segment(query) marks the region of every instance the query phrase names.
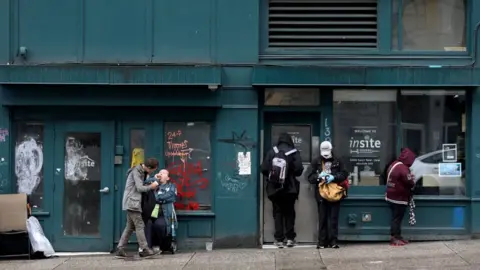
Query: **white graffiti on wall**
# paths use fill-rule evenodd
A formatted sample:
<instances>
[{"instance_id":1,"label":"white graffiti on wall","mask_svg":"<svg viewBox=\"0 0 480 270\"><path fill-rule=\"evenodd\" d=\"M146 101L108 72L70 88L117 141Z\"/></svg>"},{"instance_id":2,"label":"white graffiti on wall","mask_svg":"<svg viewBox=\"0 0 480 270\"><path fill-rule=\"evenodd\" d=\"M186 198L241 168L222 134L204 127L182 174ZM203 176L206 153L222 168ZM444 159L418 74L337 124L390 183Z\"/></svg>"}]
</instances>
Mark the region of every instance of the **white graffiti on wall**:
<instances>
[{"instance_id":1,"label":"white graffiti on wall","mask_svg":"<svg viewBox=\"0 0 480 270\"><path fill-rule=\"evenodd\" d=\"M15 151L15 173L17 177L18 193L25 193L29 195L33 192L40 183L41 179L40 174L43 164L43 153L42 146L38 145L36 141L32 138L28 137L16 146Z\"/></svg>"},{"instance_id":2,"label":"white graffiti on wall","mask_svg":"<svg viewBox=\"0 0 480 270\"><path fill-rule=\"evenodd\" d=\"M324 140L327 141L331 141L331 132L330 127L328 122L328 118L325 118L324 121Z\"/></svg>"},{"instance_id":3,"label":"white graffiti on wall","mask_svg":"<svg viewBox=\"0 0 480 270\"><path fill-rule=\"evenodd\" d=\"M241 191L247 187L247 182L240 179L235 178L229 175L224 175L224 177L221 176L221 174L218 176L220 177L221 185L222 187L228 191L233 193L237 193Z\"/></svg>"},{"instance_id":4,"label":"white graffiti on wall","mask_svg":"<svg viewBox=\"0 0 480 270\"><path fill-rule=\"evenodd\" d=\"M95 161L93 160L84 153L84 148L82 144L77 140L73 137L68 137L66 141L65 149L66 153L65 160L65 179L76 182L83 180L88 180L88 168L95 167Z\"/></svg>"}]
</instances>

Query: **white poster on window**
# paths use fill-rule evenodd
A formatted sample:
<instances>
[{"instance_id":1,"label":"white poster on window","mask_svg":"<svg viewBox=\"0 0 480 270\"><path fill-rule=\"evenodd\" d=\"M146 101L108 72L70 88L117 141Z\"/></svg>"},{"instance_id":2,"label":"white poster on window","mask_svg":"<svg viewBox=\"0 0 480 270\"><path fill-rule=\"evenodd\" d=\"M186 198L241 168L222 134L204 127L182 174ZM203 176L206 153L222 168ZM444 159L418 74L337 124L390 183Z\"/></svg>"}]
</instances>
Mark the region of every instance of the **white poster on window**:
<instances>
[{"instance_id":1,"label":"white poster on window","mask_svg":"<svg viewBox=\"0 0 480 270\"><path fill-rule=\"evenodd\" d=\"M442 147L442 159L444 163L449 162L457 162L457 145L455 144L443 144Z\"/></svg>"},{"instance_id":2,"label":"white poster on window","mask_svg":"<svg viewBox=\"0 0 480 270\"><path fill-rule=\"evenodd\" d=\"M244 152L246 153L240 152L239 152L237 156L238 172L239 175L251 175L251 153L249 152Z\"/></svg>"}]
</instances>

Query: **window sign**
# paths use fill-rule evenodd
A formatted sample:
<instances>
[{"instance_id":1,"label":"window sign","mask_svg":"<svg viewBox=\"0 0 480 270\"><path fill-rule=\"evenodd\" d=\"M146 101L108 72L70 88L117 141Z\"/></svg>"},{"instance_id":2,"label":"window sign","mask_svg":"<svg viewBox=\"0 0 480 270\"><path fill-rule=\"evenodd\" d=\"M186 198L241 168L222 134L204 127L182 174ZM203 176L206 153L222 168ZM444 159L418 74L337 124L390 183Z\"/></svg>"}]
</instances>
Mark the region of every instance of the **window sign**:
<instances>
[{"instance_id":1,"label":"window sign","mask_svg":"<svg viewBox=\"0 0 480 270\"><path fill-rule=\"evenodd\" d=\"M311 129L311 125L273 125L271 133L272 135L272 143L275 144L277 143L279 135L282 133L286 133L290 135L294 144L296 149L299 150L303 163L310 162L311 158L312 140Z\"/></svg>"},{"instance_id":2,"label":"window sign","mask_svg":"<svg viewBox=\"0 0 480 270\"><path fill-rule=\"evenodd\" d=\"M439 177L461 177L462 175L462 170L461 163L439 163Z\"/></svg>"},{"instance_id":3,"label":"window sign","mask_svg":"<svg viewBox=\"0 0 480 270\"><path fill-rule=\"evenodd\" d=\"M442 147L443 151L442 156L443 154L443 162L456 162L457 160L457 145L455 144L443 144Z\"/></svg>"},{"instance_id":4,"label":"window sign","mask_svg":"<svg viewBox=\"0 0 480 270\"><path fill-rule=\"evenodd\" d=\"M376 176L376 171L380 171L380 156L382 144L377 133L377 126L369 126L365 127L357 126L351 128L351 136L349 144L350 150L350 156L349 160L351 166L355 167L365 185L365 183L371 181L370 186L378 182L378 178ZM354 186L359 184L354 182Z\"/></svg>"}]
</instances>

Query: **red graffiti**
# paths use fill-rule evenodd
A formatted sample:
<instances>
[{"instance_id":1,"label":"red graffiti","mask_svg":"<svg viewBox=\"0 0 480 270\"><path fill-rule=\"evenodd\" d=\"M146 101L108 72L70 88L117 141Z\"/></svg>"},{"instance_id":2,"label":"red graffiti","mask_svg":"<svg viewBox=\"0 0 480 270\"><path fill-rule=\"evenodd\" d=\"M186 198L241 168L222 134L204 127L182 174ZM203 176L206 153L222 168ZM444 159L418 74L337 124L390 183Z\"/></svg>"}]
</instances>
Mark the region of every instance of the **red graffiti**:
<instances>
[{"instance_id":1,"label":"red graffiti","mask_svg":"<svg viewBox=\"0 0 480 270\"><path fill-rule=\"evenodd\" d=\"M207 188L209 184L209 180L203 177L203 169L200 162L192 163L188 163L178 162L170 164L167 168L170 174L171 181L177 186L177 193L178 199L175 205L176 209L181 210L198 210L200 206L198 202L196 202L196 195L198 190L202 190Z\"/></svg>"}]
</instances>

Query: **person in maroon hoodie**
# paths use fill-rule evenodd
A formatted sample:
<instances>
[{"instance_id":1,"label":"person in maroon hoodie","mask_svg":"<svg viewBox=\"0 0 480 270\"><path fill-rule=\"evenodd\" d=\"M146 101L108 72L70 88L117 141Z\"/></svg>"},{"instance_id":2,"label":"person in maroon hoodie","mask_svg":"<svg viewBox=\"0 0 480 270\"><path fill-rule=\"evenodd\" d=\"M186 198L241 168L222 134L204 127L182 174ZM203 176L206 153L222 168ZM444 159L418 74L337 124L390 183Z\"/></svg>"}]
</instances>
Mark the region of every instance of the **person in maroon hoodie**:
<instances>
[{"instance_id":1,"label":"person in maroon hoodie","mask_svg":"<svg viewBox=\"0 0 480 270\"><path fill-rule=\"evenodd\" d=\"M408 243L401 235L401 224L406 210L412 195L415 184L414 177L411 173L409 168L413 163L416 157L414 153L409 148L403 148L398 159L393 162L389 167L387 171L387 179L385 200L389 203L392 214L391 221L391 240L390 244L396 246L402 246Z\"/></svg>"}]
</instances>

